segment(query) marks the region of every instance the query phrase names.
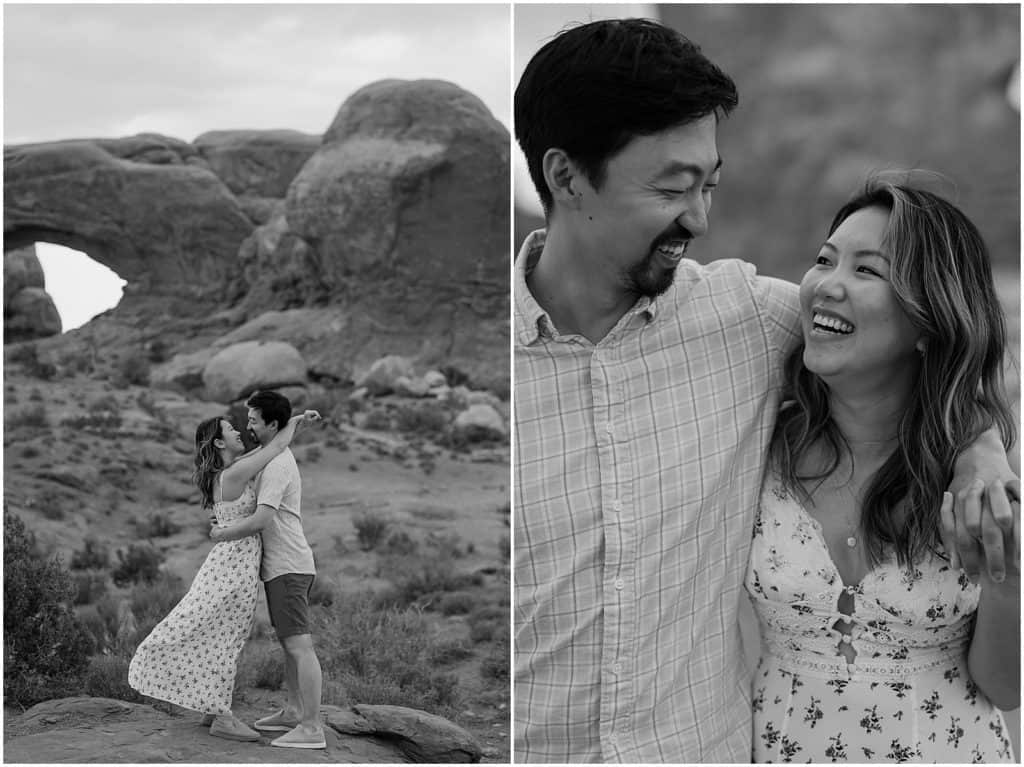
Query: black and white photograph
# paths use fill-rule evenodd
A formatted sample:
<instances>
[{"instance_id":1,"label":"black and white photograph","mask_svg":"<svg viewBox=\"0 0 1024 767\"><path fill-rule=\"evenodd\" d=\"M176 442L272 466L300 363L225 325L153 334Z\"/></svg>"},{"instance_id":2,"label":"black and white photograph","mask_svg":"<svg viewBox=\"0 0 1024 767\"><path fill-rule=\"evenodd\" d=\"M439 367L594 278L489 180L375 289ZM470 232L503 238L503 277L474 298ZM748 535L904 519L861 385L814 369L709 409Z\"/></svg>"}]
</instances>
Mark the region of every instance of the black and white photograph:
<instances>
[{"instance_id":1,"label":"black and white photograph","mask_svg":"<svg viewBox=\"0 0 1024 767\"><path fill-rule=\"evenodd\" d=\"M5 4L3 8L4 278L4 761L15 763L508 763L511 758L510 516L511 18L510 4Z\"/></svg>"},{"instance_id":2,"label":"black and white photograph","mask_svg":"<svg viewBox=\"0 0 1024 767\"><path fill-rule=\"evenodd\" d=\"M513 517L513 760L517 763L990 763L1019 761L1020 747L1020 9L1019 5L805 4L555 5L516 5L514 18Z\"/></svg>"}]
</instances>

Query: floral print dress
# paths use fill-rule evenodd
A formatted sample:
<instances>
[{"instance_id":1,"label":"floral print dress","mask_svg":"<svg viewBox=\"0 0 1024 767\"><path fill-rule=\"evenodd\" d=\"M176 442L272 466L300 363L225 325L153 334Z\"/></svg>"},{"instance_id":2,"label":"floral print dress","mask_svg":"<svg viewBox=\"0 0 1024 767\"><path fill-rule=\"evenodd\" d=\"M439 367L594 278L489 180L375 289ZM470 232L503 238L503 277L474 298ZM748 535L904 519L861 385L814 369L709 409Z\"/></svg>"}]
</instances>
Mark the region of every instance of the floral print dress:
<instances>
[{"instance_id":1,"label":"floral print dress","mask_svg":"<svg viewBox=\"0 0 1024 767\"><path fill-rule=\"evenodd\" d=\"M259 569L262 551L261 536L255 535L232 541L216 543L197 573L186 595L138 646L129 666L128 681L132 688L145 695L204 713L219 714L230 713L238 657L252 627L259 588ZM214 503L214 514L220 524L253 514L256 508L256 494L250 481L237 500Z\"/></svg>"},{"instance_id":2,"label":"floral print dress","mask_svg":"<svg viewBox=\"0 0 1024 767\"><path fill-rule=\"evenodd\" d=\"M767 477L762 491L745 584L758 616L762 640L760 661L753 680L753 758L755 762L913 762L972 763L1014 761L1004 719L972 681L967 668L967 652L980 591L961 571L953 571L943 559L933 556L909 571L890 561L873 569L859 584L845 586L830 556L821 526L774 476ZM845 591L843 612L838 608Z\"/></svg>"}]
</instances>

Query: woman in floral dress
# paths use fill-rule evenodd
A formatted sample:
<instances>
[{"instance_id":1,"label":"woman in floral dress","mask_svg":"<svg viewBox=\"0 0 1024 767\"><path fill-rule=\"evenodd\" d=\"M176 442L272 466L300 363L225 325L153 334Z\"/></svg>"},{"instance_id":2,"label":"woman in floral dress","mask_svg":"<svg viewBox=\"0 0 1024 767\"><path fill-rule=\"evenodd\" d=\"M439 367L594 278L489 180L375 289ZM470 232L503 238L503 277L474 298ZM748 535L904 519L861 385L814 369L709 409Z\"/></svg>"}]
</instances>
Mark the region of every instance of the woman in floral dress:
<instances>
[{"instance_id":1,"label":"woman in floral dress","mask_svg":"<svg viewBox=\"0 0 1024 767\"><path fill-rule=\"evenodd\" d=\"M1019 705L1019 483L1013 499L992 492L983 530L1004 540L1005 562L988 563L1006 574L999 580L985 570L973 583L942 549L939 532L943 515L951 518L953 497L946 492L956 454L983 429L996 424L1006 446L1014 440L1014 423L1001 388L1005 329L984 244L975 228L955 206L928 192L875 179L836 215L824 245L800 285L804 343L789 362L789 391L773 438L771 467L763 485L746 580L762 632L761 658L753 679L754 757L755 762L1008 762L1014 759L1000 710Z\"/></svg>"},{"instance_id":2,"label":"woman in floral dress","mask_svg":"<svg viewBox=\"0 0 1024 767\"><path fill-rule=\"evenodd\" d=\"M251 630L259 587L259 569L262 550L260 535L214 545L184 597L138 646L129 667L128 682L139 693L207 714L212 735L235 740L259 740L259 733L244 724L230 711L238 656ZM287 425L268 445L245 455L241 436L228 420L219 417L206 420L197 427L194 480L201 491L203 508L212 508L218 525L252 514L257 509L253 478L290 444L300 421L320 418L315 410L292 417Z\"/></svg>"}]
</instances>

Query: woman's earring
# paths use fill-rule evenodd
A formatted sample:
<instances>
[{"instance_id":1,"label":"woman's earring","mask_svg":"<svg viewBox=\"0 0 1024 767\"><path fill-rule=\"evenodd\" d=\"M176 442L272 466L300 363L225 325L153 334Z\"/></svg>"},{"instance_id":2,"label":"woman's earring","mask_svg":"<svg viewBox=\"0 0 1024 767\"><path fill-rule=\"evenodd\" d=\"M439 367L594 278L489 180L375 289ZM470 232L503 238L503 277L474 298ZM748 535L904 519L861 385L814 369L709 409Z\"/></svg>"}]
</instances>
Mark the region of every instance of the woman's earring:
<instances>
[{"instance_id":1,"label":"woman's earring","mask_svg":"<svg viewBox=\"0 0 1024 767\"><path fill-rule=\"evenodd\" d=\"M922 357L926 354L927 346L926 342L922 339L917 342L915 347L918 352Z\"/></svg>"}]
</instances>

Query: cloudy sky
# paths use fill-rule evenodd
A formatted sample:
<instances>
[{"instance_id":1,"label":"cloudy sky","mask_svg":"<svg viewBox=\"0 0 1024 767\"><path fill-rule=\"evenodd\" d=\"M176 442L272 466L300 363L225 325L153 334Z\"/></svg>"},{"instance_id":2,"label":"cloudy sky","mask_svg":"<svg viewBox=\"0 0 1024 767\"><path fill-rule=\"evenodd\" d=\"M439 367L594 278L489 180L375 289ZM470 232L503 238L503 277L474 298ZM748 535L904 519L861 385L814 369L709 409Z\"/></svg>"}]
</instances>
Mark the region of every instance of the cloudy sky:
<instances>
[{"instance_id":1,"label":"cloudy sky","mask_svg":"<svg viewBox=\"0 0 1024 767\"><path fill-rule=\"evenodd\" d=\"M3 142L9 144L87 137L117 137L152 131L188 141L209 130L286 128L322 134L346 97L363 85L382 78L438 78L452 81L477 95L503 124L510 126L510 10L505 4L475 5L238 5L3 5ZM85 257L75 258L56 246L37 248L47 274L47 284L69 329L117 302L121 289L115 276Z\"/></svg>"}]
</instances>

